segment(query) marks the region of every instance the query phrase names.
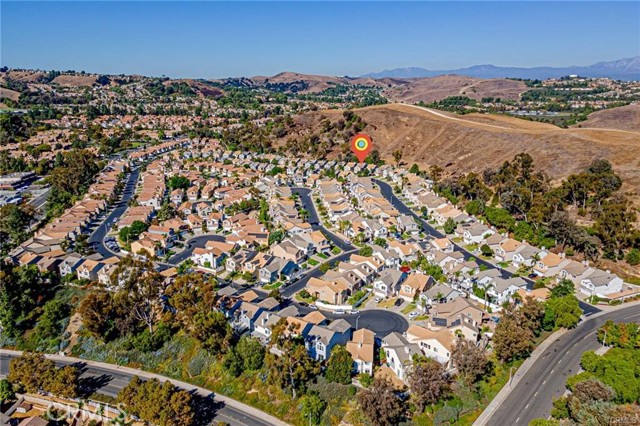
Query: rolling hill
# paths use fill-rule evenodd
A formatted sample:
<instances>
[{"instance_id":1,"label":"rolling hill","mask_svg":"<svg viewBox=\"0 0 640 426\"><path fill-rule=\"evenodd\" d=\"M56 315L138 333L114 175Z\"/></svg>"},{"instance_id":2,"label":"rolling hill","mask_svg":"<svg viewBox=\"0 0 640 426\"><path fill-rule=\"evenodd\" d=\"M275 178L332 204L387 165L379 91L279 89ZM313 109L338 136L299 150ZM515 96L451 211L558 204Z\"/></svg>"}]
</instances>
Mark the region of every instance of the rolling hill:
<instances>
[{"instance_id":1,"label":"rolling hill","mask_svg":"<svg viewBox=\"0 0 640 426\"><path fill-rule=\"evenodd\" d=\"M402 162L410 164L416 163L424 167L435 164L442 166L449 173L473 171L480 172L488 167L494 167L522 152L527 152L533 157L537 165L555 180L582 170L595 158L607 158L624 179L624 188L634 192L636 201L640 192L640 132L585 128L561 129L552 125L503 116L472 114L460 116L408 105L390 104L354 110L367 125L364 131L372 136L374 145L385 159L391 162L392 152L397 149L403 152ZM342 110L327 110L307 113L296 117L295 134L288 137L296 137L317 132L323 119L337 121L342 118ZM331 156L338 156L341 145L334 147Z\"/></svg>"},{"instance_id":2,"label":"rolling hill","mask_svg":"<svg viewBox=\"0 0 640 426\"><path fill-rule=\"evenodd\" d=\"M640 132L640 104L632 104L626 106L598 111L589 115L587 120L576 125L573 127L616 129Z\"/></svg>"}]
</instances>

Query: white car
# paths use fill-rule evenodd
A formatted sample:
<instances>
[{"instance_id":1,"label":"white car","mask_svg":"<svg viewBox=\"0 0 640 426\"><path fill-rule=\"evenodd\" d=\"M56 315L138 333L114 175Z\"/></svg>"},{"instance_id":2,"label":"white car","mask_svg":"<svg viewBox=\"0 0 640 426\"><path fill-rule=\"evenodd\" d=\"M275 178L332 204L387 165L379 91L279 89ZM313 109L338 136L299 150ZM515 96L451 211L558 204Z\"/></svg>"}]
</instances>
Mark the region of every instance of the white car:
<instances>
[{"instance_id":1,"label":"white car","mask_svg":"<svg viewBox=\"0 0 640 426\"><path fill-rule=\"evenodd\" d=\"M382 297L377 297L373 300L377 303L380 303L382 301Z\"/></svg>"},{"instance_id":2,"label":"white car","mask_svg":"<svg viewBox=\"0 0 640 426\"><path fill-rule=\"evenodd\" d=\"M339 309L334 311L334 314L339 315L344 315L345 313L345 311L341 309Z\"/></svg>"},{"instance_id":3,"label":"white car","mask_svg":"<svg viewBox=\"0 0 640 426\"><path fill-rule=\"evenodd\" d=\"M418 316L420 314L416 311L414 311L409 314L409 318L412 319Z\"/></svg>"},{"instance_id":4,"label":"white car","mask_svg":"<svg viewBox=\"0 0 640 426\"><path fill-rule=\"evenodd\" d=\"M351 310L347 313L352 314L359 314L360 312L359 310L355 309Z\"/></svg>"}]
</instances>

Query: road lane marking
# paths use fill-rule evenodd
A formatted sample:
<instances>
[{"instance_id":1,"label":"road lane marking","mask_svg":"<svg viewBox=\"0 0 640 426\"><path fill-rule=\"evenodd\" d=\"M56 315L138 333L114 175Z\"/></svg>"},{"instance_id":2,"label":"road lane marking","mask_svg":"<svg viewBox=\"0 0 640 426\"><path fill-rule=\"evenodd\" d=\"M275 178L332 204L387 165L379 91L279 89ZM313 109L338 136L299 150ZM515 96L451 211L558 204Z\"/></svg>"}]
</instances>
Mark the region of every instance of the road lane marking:
<instances>
[{"instance_id":1,"label":"road lane marking","mask_svg":"<svg viewBox=\"0 0 640 426\"><path fill-rule=\"evenodd\" d=\"M528 409L528 408L530 404L529 402L525 407L525 410Z\"/></svg>"},{"instance_id":2,"label":"road lane marking","mask_svg":"<svg viewBox=\"0 0 640 426\"><path fill-rule=\"evenodd\" d=\"M520 419L520 417L518 417L515 422L515 423L519 423L518 422Z\"/></svg>"}]
</instances>

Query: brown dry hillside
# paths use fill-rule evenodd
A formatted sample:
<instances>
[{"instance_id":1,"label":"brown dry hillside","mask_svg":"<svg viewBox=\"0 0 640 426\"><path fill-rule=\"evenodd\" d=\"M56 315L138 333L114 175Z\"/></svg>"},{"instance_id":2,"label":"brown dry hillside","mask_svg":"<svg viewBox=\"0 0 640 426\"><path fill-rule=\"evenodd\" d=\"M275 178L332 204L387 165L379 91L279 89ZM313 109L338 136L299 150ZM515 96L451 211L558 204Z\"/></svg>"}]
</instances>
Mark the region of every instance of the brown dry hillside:
<instances>
[{"instance_id":1,"label":"brown dry hillside","mask_svg":"<svg viewBox=\"0 0 640 426\"><path fill-rule=\"evenodd\" d=\"M385 90L385 95L395 101L400 101L414 103L421 101L428 103L452 96L466 96L478 100L484 97L498 97L511 100L518 99L521 93L527 90L524 82L504 79L484 79L455 75L446 75L437 77L401 80L395 79L395 85Z\"/></svg>"},{"instance_id":2,"label":"brown dry hillside","mask_svg":"<svg viewBox=\"0 0 640 426\"><path fill-rule=\"evenodd\" d=\"M407 105L391 104L354 110L367 124L365 131L372 136L374 145L387 160L391 159L393 150L400 149L403 153L402 161L409 164L415 162L423 166L435 164L445 167L449 173L475 171L479 172L488 167L494 167L522 152L528 152L540 167L555 179L583 170L594 158L607 158L624 179L626 189L640 194L640 132L621 131L600 129L561 129L551 125L533 122L502 116L472 114L459 116ZM318 123L325 117L333 121L342 118L342 111L336 110L309 113L297 118L296 133L305 134L305 127L317 130Z\"/></svg>"},{"instance_id":3,"label":"brown dry hillside","mask_svg":"<svg viewBox=\"0 0 640 426\"><path fill-rule=\"evenodd\" d=\"M92 86L96 82L98 75L67 75L63 74L55 78L52 82L53 84L57 84L61 86L75 87L88 86Z\"/></svg>"},{"instance_id":4,"label":"brown dry hillside","mask_svg":"<svg viewBox=\"0 0 640 426\"><path fill-rule=\"evenodd\" d=\"M20 92L19 92L4 88L0 88L0 99L5 98L6 98L10 99L17 102L20 96Z\"/></svg>"},{"instance_id":5,"label":"brown dry hillside","mask_svg":"<svg viewBox=\"0 0 640 426\"><path fill-rule=\"evenodd\" d=\"M402 102L415 103L420 101L431 102L451 96L463 95L478 100L484 97L498 97L511 100L518 99L521 93L527 90L524 82L505 79L484 79L455 75L448 75L435 77L403 79L393 78L376 79L368 78L353 78L303 74L291 72L283 72L271 77L257 76L250 79L251 84L261 86L268 84L289 84L303 82L307 84L306 88L299 93L317 93L336 85L343 85L355 84L382 88L384 95L394 102Z\"/></svg>"},{"instance_id":6,"label":"brown dry hillside","mask_svg":"<svg viewBox=\"0 0 640 426\"><path fill-rule=\"evenodd\" d=\"M617 129L635 131L640 132L640 104L634 104L626 106L598 111L589 115L588 119L574 126L574 127L591 128L596 128Z\"/></svg>"}]
</instances>

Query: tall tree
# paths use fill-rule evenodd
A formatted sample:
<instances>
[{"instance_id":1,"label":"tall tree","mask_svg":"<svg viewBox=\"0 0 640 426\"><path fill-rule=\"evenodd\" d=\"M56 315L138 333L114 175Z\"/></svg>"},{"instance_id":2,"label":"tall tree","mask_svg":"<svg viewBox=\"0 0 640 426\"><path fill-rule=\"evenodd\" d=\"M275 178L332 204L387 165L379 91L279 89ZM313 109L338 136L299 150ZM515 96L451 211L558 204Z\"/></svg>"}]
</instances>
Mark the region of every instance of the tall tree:
<instances>
[{"instance_id":1,"label":"tall tree","mask_svg":"<svg viewBox=\"0 0 640 426\"><path fill-rule=\"evenodd\" d=\"M162 311L160 295L164 287L164 280L161 274L155 270L153 263L149 260L139 260L131 256L127 256L121 259L111 277L111 283L112 287L117 288L121 300L126 300L133 314L136 319L143 322L148 328L150 333L153 333L154 327L159 320Z\"/></svg>"},{"instance_id":2,"label":"tall tree","mask_svg":"<svg viewBox=\"0 0 640 426\"><path fill-rule=\"evenodd\" d=\"M350 354L343 345L337 345L332 349L325 374L326 379L330 382L335 382L343 384L351 384L351 375L353 367L353 360Z\"/></svg>"},{"instance_id":3,"label":"tall tree","mask_svg":"<svg viewBox=\"0 0 640 426\"><path fill-rule=\"evenodd\" d=\"M485 350L477 345L473 342L464 338L458 338L453 348L451 358L458 371L462 376L467 384L471 385L483 376L488 371L489 363Z\"/></svg>"},{"instance_id":4,"label":"tall tree","mask_svg":"<svg viewBox=\"0 0 640 426\"><path fill-rule=\"evenodd\" d=\"M369 388L364 389L357 394L357 399L361 407L363 412L373 426L389 426L396 425L402 420L404 409L402 402L395 393L393 386L386 378L377 377Z\"/></svg>"},{"instance_id":5,"label":"tall tree","mask_svg":"<svg viewBox=\"0 0 640 426\"><path fill-rule=\"evenodd\" d=\"M431 358L420 358L414 360L413 368L409 376L409 386L411 390L411 398L419 413L423 412L427 405L435 404L445 395L449 388L443 365Z\"/></svg>"}]
</instances>

